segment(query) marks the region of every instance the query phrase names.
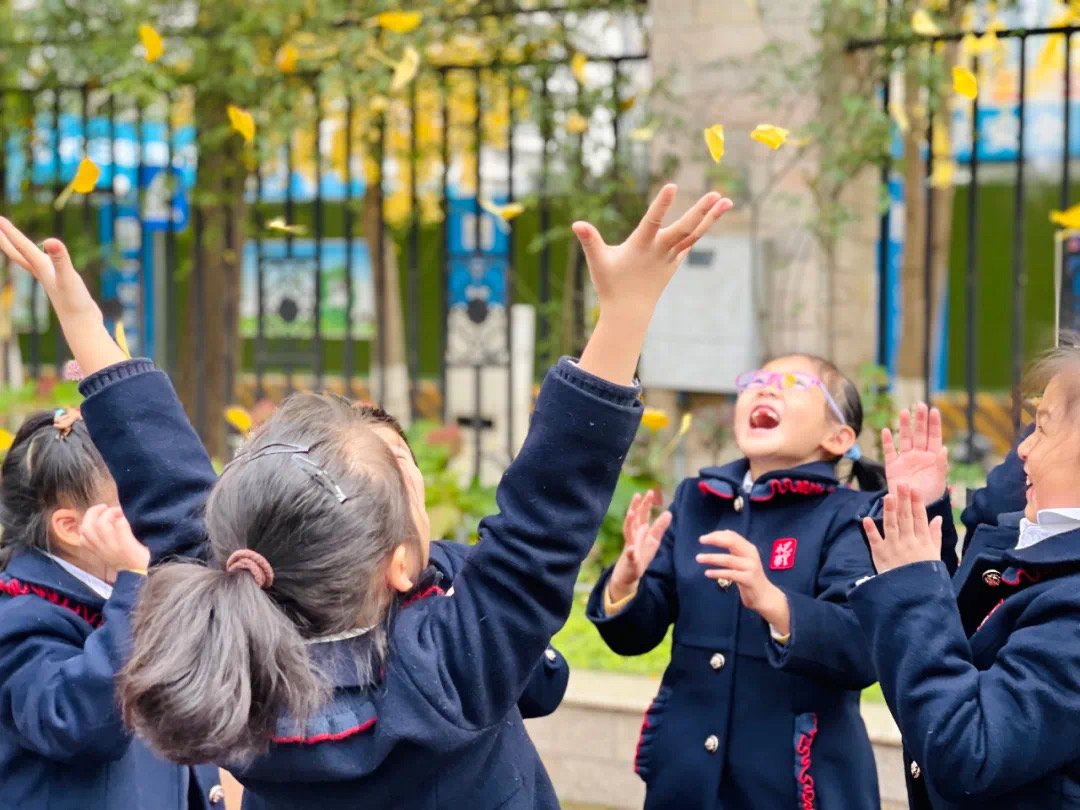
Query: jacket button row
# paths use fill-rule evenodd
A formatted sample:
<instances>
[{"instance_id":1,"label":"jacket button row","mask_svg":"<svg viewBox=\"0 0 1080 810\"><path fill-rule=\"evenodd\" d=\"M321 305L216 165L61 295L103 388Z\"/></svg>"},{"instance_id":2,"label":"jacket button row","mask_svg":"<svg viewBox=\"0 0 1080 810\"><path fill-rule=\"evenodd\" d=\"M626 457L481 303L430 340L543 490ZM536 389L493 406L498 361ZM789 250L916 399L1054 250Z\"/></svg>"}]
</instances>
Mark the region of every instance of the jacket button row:
<instances>
[{"instance_id":1,"label":"jacket button row","mask_svg":"<svg viewBox=\"0 0 1080 810\"><path fill-rule=\"evenodd\" d=\"M910 765L910 774L914 780L918 780L921 776L921 769L917 762L913 760Z\"/></svg>"},{"instance_id":2,"label":"jacket button row","mask_svg":"<svg viewBox=\"0 0 1080 810\"><path fill-rule=\"evenodd\" d=\"M717 735L709 735L704 742L704 747L709 754L714 753L718 750L719 742Z\"/></svg>"},{"instance_id":3,"label":"jacket button row","mask_svg":"<svg viewBox=\"0 0 1080 810\"><path fill-rule=\"evenodd\" d=\"M726 663L726 657L721 653L717 652L712 655L709 662L710 665L713 670L722 670Z\"/></svg>"},{"instance_id":4,"label":"jacket button row","mask_svg":"<svg viewBox=\"0 0 1080 810\"><path fill-rule=\"evenodd\" d=\"M744 500L742 496L737 496L734 500L733 504L733 508L736 513L741 513L744 507Z\"/></svg>"},{"instance_id":5,"label":"jacket button row","mask_svg":"<svg viewBox=\"0 0 1080 810\"><path fill-rule=\"evenodd\" d=\"M549 647L545 652L545 658L550 662L554 663L557 659L557 654L553 649Z\"/></svg>"},{"instance_id":6,"label":"jacket button row","mask_svg":"<svg viewBox=\"0 0 1080 810\"><path fill-rule=\"evenodd\" d=\"M725 590L729 589L732 584L731 580L724 578L717 578L717 585L721 590Z\"/></svg>"},{"instance_id":7,"label":"jacket button row","mask_svg":"<svg viewBox=\"0 0 1080 810\"><path fill-rule=\"evenodd\" d=\"M208 799L211 804L217 804L223 801L225 797L225 793L223 787L220 785L215 785L208 791Z\"/></svg>"},{"instance_id":8,"label":"jacket button row","mask_svg":"<svg viewBox=\"0 0 1080 810\"><path fill-rule=\"evenodd\" d=\"M1000 585L1001 581L1001 574L998 570L990 569L983 573L983 580L986 585L992 587L996 587Z\"/></svg>"}]
</instances>

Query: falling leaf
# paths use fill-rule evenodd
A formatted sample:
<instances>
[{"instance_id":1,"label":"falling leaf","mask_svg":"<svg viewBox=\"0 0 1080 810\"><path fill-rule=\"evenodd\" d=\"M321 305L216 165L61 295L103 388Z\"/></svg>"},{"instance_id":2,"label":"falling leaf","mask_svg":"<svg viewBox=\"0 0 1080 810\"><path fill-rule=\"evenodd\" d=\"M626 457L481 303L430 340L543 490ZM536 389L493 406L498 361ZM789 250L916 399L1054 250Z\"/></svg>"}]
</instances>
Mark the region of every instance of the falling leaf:
<instances>
[{"instance_id":1,"label":"falling leaf","mask_svg":"<svg viewBox=\"0 0 1080 810\"><path fill-rule=\"evenodd\" d=\"M688 411L681 417L680 425L677 436L685 436L691 428L693 420L693 414Z\"/></svg>"},{"instance_id":2,"label":"falling leaf","mask_svg":"<svg viewBox=\"0 0 1080 810\"><path fill-rule=\"evenodd\" d=\"M910 129L910 122L906 111L903 104L896 101L891 101L888 107L888 111L901 133L906 134Z\"/></svg>"},{"instance_id":3,"label":"falling leaf","mask_svg":"<svg viewBox=\"0 0 1080 810\"><path fill-rule=\"evenodd\" d=\"M11 447L14 441L14 435L5 429L0 428L0 452L7 452Z\"/></svg>"},{"instance_id":4,"label":"falling leaf","mask_svg":"<svg viewBox=\"0 0 1080 810\"><path fill-rule=\"evenodd\" d=\"M965 67L961 66L954 66L952 70L953 87L956 93L970 100L974 100L978 95L978 82L976 77L972 71Z\"/></svg>"},{"instance_id":5,"label":"falling leaf","mask_svg":"<svg viewBox=\"0 0 1080 810\"><path fill-rule=\"evenodd\" d=\"M589 126L588 118L577 112L572 112L567 116L566 123L566 129L573 134L580 134L586 132Z\"/></svg>"},{"instance_id":6,"label":"falling leaf","mask_svg":"<svg viewBox=\"0 0 1080 810\"><path fill-rule=\"evenodd\" d=\"M587 57L581 53L576 53L570 61L570 68L574 77L579 84L585 84L586 80L586 69L588 61Z\"/></svg>"},{"instance_id":7,"label":"falling leaf","mask_svg":"<svg viewBox=\"0 0 1080 810\"><path fill-rule=\"evenodd\" d=\"M719 163L724 154L725 148L725 143L724 128L722 124L716 124L704 130L704 136L710 155L715 163Z\"/></svg>"},{"instance_id":8,"label":"falling leaf","mask_svg":"<svg viewBox=\"0 0 1080 810\"><path fill-rule=\"evenodd\" d=\"M1050 215L1050 221L1054 224L1066 229L1080 229L1080 204L1077 204L1064 211L1053 210Z\"/></svg>"},{"instance_id":9,"label":"falling leaf","mask_svg":"<svg viewBox=\"0 0 1080 810\"><path fill-rule=\"evenodd\" d=\"M89 158L84 157L79 164L74 178L71 183L72 190L76 193L87 195L93 191L100 177L101 172L99 167Z\"/></svg>"},{"instance_id":10,"label":"falling leaf","mask_svg":"<svg viewBox=\"0 0 1080 810\"><path fill-rule=\"evenodd\" d=\"M283 73L290 74L295 72L299 55L299 50L295 45L289 44L285 44L278 52L275 59L275 63L278 69Z\"/></svg>"},{"instance_id":11,"label":"falling leaf","mask_svg":"<svg viewBox=\"0 0 1080 810\"><path fill-rule=\"evenodd\" d=\"M644 126L646 127L635 128L629 132L629 137L631 141L641 143L646 143L652 140L655 136L655 128L650 126Z\"/></svg>"},{"instance_id":12,"label":"falling leaf","mask_svg":"<svg viewBox=\"0 0 1080 810\"><path fill-rule=\"evenodd\" d=\"M138 33L140 40L145 52L145 59L147 63L153 63L160 59L164 52L164 46L162 38L158 31L152 25L144 23L138 26Z\"/></svg>"},{"instance_id":13,"label":"falling leaf","mask_svg":"<svg viewBox=\"0 0 1080 810\"><path fill-rule=\"evenodd\" d=\"M420 63L420 53L411 46L406 46L401 59L395 65L390 88L392 92L397 92L405 88L416 77Z\"/></svg>"},{"instance_id":14,"label":"falling leaf","mask_svg":"<svg viewBox=\"0 0 1080 810\"><path fill-rule=\"evenodd\" d=\"M266 222L265 227L270 230L278 231L295 235L305 235L307 231L306 227L302 225L291 225L287 223L284 217L276 217Z\"/></svg>"},{"instance_id":15,"label":"falling leaf","mask_svg":"<svg viewBox=\"0 0 1080 810\"><path fill-rule=\"evenodd\" d=\"M618 105L618 110L621 112L627 112L635 106L636 102L636 96L631 96L620 101Z\"/></svg>"},{"instance_id":16,"label":"falling leaf","mask_svg":"<svg viewBox=\"0 0 1080 810\"><path fill-rule=\"evenodd\" d=\"M911 20L911 25L914 32L920 36L931 37L941 36L941 31L928 12L923 9L917 9L914 13Z\"/></svg>"},{"instance_id":17,"label":"falling leaf","mask_svg":"<svg viewBox=\"0 0 1080 810\"><path fill-rule=\"evenodd\" d=\"M410 33L420 25L423 17L422 12L394 11L387 11L379 14L375 17L376 22L380 27L393 33L404 34Z\"/></svg>"},{"instance_id":18,"label":"falling leaf","mask_svg":"<svg viewBox=\"0 0 1080 810\"><path fill-rule=\"evenodd\" d=\"M248 111L235 105L231 104L227 106L227 113L232 129L242 135L245 141L249 143L253 141L255 133L255 125L253 117Z\"/></svg>"},{"instance_id":19,"label":"falling leaf","mask_svg":"<svg viewBox=\"0 0 1080 810\"><path fill-rule=\"evenodd\" d=\"M509 203L501 206L490 201L481 198L479 202L482 209L504 221L509 222L524 212L525 208L524 204L517 202Z\"/></svg>"},{"instance_id":20,"label":"falling leaf","mask_svg":"<svg viewBox=\"0 0 1080 810\"><path fill-rule=\"evenodd\" d=\"M115 324L114 337L118 346L127 358L131 359L131 353L126 339L126 335L123 322L119 320Z\"/></svg>"},{"instance_id":21,"label":"falling leaf","mask_svg":"<svg viewBox=\"0 0 1080 810\"><path fill-rule=\"evenodd\" d=\"M938 189L951 187L954 182L956 164L954 160L950 159L936 161L930 179L930 186Z\"/></svg>"},{"instance_id":22,"label":"falling leaf","mask_svg":"<svg viewBox=\"0 0 1080 810\"><path fill-rule=\"evenodd\" d=\"M797 382L796 378L793 373L788 373L783 375L782 382L782 388L787 389L794 388Z\"/></svg>"},{"instance_id":23,"label":"falling leaf","mask_svg":"<svg viewBox=\"0 0 1080 810\"><path fill-rule=\"evenodd\" d=\"M665 429L670 423L669 415L664 411L656 408L646 407L642 413L641 423L648 431L655 432Z\"/></svg>"},{"instance_id":24,"label":"falling leaf","mask_svg":"<svg viewBox=\"0 0 1080 810\"><path fill-rule=\"evenodd\" d=\"M225 408L225 416L226 422L241 434L246 436L251 429L253 424L253 419L250 413L243 406L233 405Z\"/></svg>"},{"instance_id":25,"label":"falling leaf","mask_svg":"<svg viewBox=\"0 0 1080 810\"><path fill-rule=\"evenodd\" d=\"M773 125L763 124L757 126L750 134L751 139L763 144L775 151L786 142L790 134L789 130Z\"/></svg>"}]
</instances>

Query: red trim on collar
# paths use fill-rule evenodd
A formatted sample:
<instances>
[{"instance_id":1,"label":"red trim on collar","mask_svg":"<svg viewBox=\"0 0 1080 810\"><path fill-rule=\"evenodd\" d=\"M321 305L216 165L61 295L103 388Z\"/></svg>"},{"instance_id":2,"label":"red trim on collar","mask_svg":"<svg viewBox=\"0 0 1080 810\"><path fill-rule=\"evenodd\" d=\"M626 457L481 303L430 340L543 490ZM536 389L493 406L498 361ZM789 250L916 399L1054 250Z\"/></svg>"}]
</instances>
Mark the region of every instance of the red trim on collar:
<instances>
[{"instance_id":1,"label":"red trim on collar","mask_svg":"<svg viewBox=\"0 0 1080 810\"><path fill-rule=\"evenodd\" d=\"M1025 568L1017 568L1015 579L1009 581L1002 574L1001 583L1011 586L1017 586L1022 584L1022 581L1026 579L1030 584L1034 584L1040 582L1042 578L1042 574L1039 570L1030 574Z\"/></svg>"},{"instance_id":2,"label":"red trim on collar","mask_svg":"<svg viewBox=\"0 0 1080 810\"><path fill-rule=\"evenodd\" d=\"M806 496L812 496L828 494L835 490L836 486L828 486L818 481L785 477L786 478L772 479L768 480L769 493L751 496L751 500L757 502L763 502L771 500L780 495L794 494Z\"/></svg>"},{"instance_id":3,"label":"red trim on collar","mask_svg":"<svg viewBox=\"0 0 1080 810\"><path fill-rule=\"evenodd\" d=\"M360 724L335 733L327 733L305 737L301 736L291 737L272 737L271 742L278 744L290 744L311 745L326 742L340 741L368 730L376 724L377 717L373 717Z\"/></svg>"},{"instance_id":4,"label":"red trim on collar","mask_svg":"<svg viewBox=\"0 0 1080 810\"><path fill-rule=\"evenodd\" d=\"M56 591L36 585L23 583L15 579L0 580L0 592L13 597L28 595L36 596L58 606L68 610L95 628L99 627L103 622L103 618L100 612L72 600Z\"/></svg>"},{"instance_id":5,"label":"red trim on collar","mask_svg":"<svg viewBox=\"0 0 1080 810\"><path fill-rule=\"evenodd\" d=\"M413 595L404 601L401 606L402 609L406 608L419 601L434 595L444 595L445 591L437 585L433 585L423 591Z\"/></svg>"},{"instance_id":6,"label":"red trim on collar","mask_svg":"<svg viewBox=\"0 0 1080 810\"><path fill-rule=\"evenodd\" d=\"M986 623L1005 603L1005 599L1000 599L994 606L985 616L977 627L975 632L979 632Z\"/></svg>"},{"instance_id":7,"label":"red trim on collar","mask_svg":"<svg viewBox=\"0 0 1080 810\"><path fill-rule=\"evenodd\" d=\"M727 500L734 500L734 493L725 493L715 488L706 481L703 480L698 482L699 489L703 494L712 495Z\"/></svg>"}]
</instances>

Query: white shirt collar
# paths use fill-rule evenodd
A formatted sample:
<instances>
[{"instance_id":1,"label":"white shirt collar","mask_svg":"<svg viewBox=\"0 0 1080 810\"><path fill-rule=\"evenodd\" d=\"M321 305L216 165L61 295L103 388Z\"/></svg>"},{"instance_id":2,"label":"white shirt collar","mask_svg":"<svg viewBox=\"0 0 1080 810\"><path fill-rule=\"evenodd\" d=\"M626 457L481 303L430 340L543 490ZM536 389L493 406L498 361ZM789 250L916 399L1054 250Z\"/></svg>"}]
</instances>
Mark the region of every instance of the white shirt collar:
<instances>
[{"instance_id":1,"label":"white shirt collar","mask_svg":"<svg viewBox=\"0 0 1080 810\"><path fill-rule=\"evenodd\" d=\"M1030 547L1050 537L1076 529L1080 529L1080 508L1056 508L1039 510L1037 514L1037 522L1033 523L1025 518L1021 518L1019 538L1016 548L1021 549Z\"/></svg>"},{"instance_id":2,"label":"white shirt collar","mask_svg":"<svg viewBox=\"0 0 1080 810\"><path fill-rule=\"evenodd\" d=\"M71 575L77 579L88 587L99 596L107 600L111 597L113 589L110 585L102 580L65 560L47 552L42 552L48 557L55 562Z\"/></svg>"},{"instance_id":3,"label":"white shirt collar","mask_svg":"<svg viewBox=\"0 0 1080 810\"><path fill-rule=\"evenodd\" d=\"M743 481L742 486L743 491L749 493L752 489L754 480L749 470L746 471Z\"/></svg>"}]
</instances>

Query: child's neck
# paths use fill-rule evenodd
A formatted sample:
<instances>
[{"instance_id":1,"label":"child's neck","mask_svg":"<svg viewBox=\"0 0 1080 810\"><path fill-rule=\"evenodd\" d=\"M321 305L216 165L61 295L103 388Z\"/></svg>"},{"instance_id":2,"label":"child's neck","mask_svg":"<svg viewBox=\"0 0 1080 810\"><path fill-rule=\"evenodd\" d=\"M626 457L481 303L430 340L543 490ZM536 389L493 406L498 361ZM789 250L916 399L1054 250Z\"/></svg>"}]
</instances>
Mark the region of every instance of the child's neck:
<instances>
[{"instance_id":1,"label":"child's neck","mask_svg":"<svg viewBox=\"0 0 1080 810\"><path fill-rule=\"evenodd\" d=\"M826 460L824 452L820 450L810 457L802 459L781 458L771 457L754 458L748 457L750 475L752 480L756 481L761 477L777 471L790 469L814 462Z\"/></svg>"},{"instance_id":2,"label":"child's neck","mask_svg":"<svg viewBox=\"0 0 1080 810\"><path fill-rule=\"evenodd\" d=\"M110 581L108 574L107 566L94 556L87 554L76 548L65 547L59 543L52 543L49 549L51 555L62 560L107 583Z\"/></svg>"}]
</instances>

